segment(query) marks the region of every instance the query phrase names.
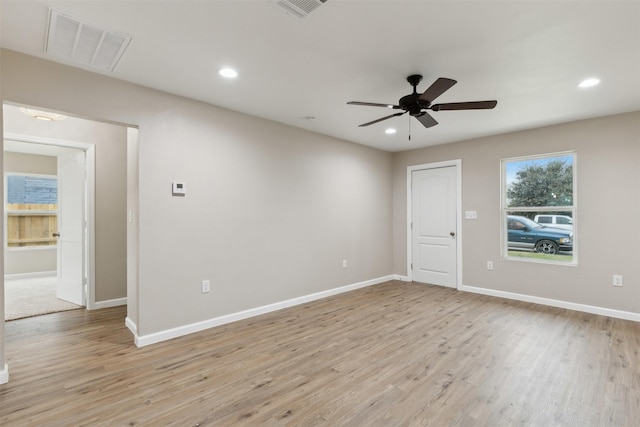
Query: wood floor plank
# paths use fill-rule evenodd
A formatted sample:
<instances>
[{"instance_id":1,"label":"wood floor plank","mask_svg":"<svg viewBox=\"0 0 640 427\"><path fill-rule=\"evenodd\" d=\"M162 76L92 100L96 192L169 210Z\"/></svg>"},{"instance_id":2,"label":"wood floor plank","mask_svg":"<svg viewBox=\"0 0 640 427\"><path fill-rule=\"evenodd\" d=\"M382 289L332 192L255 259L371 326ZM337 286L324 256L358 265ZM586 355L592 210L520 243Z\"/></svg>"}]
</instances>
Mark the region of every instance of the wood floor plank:
<instances>
[{"instance_id":1,"label":"wood floor plank","mask_svg":"<svg viewBox=\"0 0 640 427\"><path fill-rule=\"evenodd\" d=\"M477 426L640 426L640 324L633 322L468 293L432 286L394 281L252 318L138 349L124 324L125 310L121 306L92 312L77 310L6 323L6 352L11 375L10 382L0 386L0 424L10 426L157 426Z\"/></svg>"}]
</instances>

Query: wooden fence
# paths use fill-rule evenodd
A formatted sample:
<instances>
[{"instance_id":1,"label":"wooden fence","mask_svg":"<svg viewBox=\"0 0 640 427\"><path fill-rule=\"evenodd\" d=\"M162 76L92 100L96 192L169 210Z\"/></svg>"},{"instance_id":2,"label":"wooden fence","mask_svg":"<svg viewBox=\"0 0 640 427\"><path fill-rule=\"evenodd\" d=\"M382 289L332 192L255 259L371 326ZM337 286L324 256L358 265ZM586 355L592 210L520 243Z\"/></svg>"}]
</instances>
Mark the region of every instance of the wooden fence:
<instances>
[{"instance_id":1,"label":"wooden fence","mask_svg":"<svg viewBox=\"0 0 640 427\"><path fill-rule=\"evenodd\" d=\"M57 244L57 238L52 235L57 232L57 204L29 204L7 203L7 239L8 247L48 246Z\"/></svg>"}]
</instances>

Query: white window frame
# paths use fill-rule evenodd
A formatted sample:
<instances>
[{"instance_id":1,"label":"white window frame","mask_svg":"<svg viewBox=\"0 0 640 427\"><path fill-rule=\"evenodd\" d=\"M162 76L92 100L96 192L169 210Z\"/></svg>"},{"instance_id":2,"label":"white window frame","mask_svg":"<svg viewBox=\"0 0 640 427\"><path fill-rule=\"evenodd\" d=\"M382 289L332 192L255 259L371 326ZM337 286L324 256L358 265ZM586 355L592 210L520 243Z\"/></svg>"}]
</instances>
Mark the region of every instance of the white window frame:
<instances>
[{"instance_id":1,"label":"white window frame","mask_svg":"<svg viewBox=\"0 0 640 427\"><path fill-rule=\"evenodd\" d=\"M577 181L577 151L568 151L566 152L547 153L543 154L527 156L506 158L501 159L500 167L501 207L500 221L501 225L500 229L501 241L501 257L505 260L571 266L577 266L578 262L577 215L577 196L578 192ZM513 207L507 207L507 186L506 165L510 162L532 161L557 157L565 157L570 155L573 159L572 167L573 193L572 198L573 206ZM508 247L507 212L532 212L532 211L544 213L561 211L566 212L571 212L573 223L573 243L572 260L569 262L548 260L509 256Z\"/></svg>"},{"instance_id":2,"label":"white window frame","mask_svg":"<svg viewBox=\"0 0 640 427\"><path fill-rule=\"evenodd\" d=\"M9 247L8 242L8 220L9 214L23 213L36 214L54 214L58 217L58 210L53 211L49 210L11 210L7 209L8 199L8 176L26 176L56 179L57 182L57 175L44 174L25 172L6 172L4 175L4 247L5 251L22 251L45 250L49 250L57 248L57 244L34 246Z\"/></svg>"}]
</instances>

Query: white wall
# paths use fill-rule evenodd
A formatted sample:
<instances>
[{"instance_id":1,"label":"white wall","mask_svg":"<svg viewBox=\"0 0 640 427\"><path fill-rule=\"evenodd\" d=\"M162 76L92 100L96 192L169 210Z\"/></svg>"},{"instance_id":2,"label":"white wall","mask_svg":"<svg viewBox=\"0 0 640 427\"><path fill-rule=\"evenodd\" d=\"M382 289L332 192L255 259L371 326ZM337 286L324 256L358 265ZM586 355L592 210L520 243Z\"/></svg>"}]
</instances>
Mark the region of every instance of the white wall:
<instances>
[{"instance_id":1,"label":"white wall","mask_svg":"<svg viewBox=\"0 0 640 427\"><path fill-rule=\"evenodd\" d=\"M406 166L462 158L462 210L478 210L478 220L463 220L463 285L640 314L640 237L636 224L640 215L640 169L637 162L640 157L640 112L635 112L455 143L399 153L394 156L394 272L406 275ZM577 151L577 218L576 239L578 266L554 265L503 260L500 253L500 159L557 152ZM612 274L623 275L624 285L621 289L612 286ZM494 271L487 270L485 263L490 260L494 262Z\"/></svg>"},{"instance_id":2,"label":"white wall","mask_svg":"<svg viewBox=\"0 0 640 427\"><path fill-rule=\"evenodd\" d=\"M103 120L136 125L139 129L139 211L133 213L139 224L139 259L137 305L137 331L144 335L351 284L387 276L392 273L392 209L391 154L160 92L121 81L5 50L2 54L2 80L4 101L35 105ZM186 181L187 197L171 197L171 183L175 180ZM211 279L213 292L204 295L199 291L202 279ZM342 269L342 259L349 260L349 268Z\"/></svg>"},{"instance_id":3,"label":"white wall","mask_svg":"<svg viewBox=\"0 0 640 427\"><path fill-rule=\"evenodd\" d=\"M5 275L40 273L43 272L55 272L57 268L57 255L56 246L24 249L9 249L5 248ZM36 174L57 175L57 158L52 156L37 155L24 153L8 152L4 152L4 173L11 172L29 174Z\"/></svg>"},{"instance_id":4,"label":"white wall","mask_svg":"<svg viewBox=\"0 0 640 427\"><path fill-rule=\"evenodd\" d=\"M127 212L128 218L127 233L127 322L133 322L129 327L135 330L136 326L139 322L139 317L138 313L139 301L138 295L139 289L139 233L138 218L139 206L138 202L139 198L138 163L138 147L139 133L137 129L133 128L128 128L127 137Z\"/></svg>"}]
</instances>

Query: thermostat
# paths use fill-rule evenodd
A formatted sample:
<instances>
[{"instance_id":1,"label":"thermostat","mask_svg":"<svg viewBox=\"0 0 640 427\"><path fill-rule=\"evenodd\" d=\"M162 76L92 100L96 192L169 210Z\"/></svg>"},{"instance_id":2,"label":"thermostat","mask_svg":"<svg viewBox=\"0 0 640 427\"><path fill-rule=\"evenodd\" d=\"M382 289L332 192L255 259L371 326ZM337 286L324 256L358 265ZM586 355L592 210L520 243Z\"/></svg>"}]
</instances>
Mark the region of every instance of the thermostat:
<instances>
[{"instance_id":1,"label":"thermostat","mask_svg":"<svg viewBox=\"0 0 640 427\"><path fill-rule=\"evenodd\" d=\"M172 194L174 195L178 195L182 196L186 194L186 187L184 182L173 181L172 186Z\"/></svg>"}]
</instances>

